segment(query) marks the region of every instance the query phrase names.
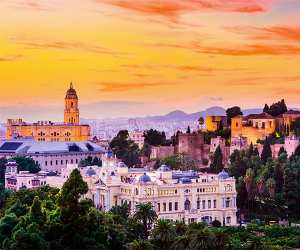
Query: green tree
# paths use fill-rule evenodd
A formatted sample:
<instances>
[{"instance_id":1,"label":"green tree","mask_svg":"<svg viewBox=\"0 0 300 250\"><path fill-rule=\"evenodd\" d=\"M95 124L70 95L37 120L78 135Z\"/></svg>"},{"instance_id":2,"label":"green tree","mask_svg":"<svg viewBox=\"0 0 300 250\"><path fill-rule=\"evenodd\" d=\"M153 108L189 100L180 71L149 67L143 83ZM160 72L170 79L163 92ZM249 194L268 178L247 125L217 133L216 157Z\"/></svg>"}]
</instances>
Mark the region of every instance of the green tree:
<instances>
[{"instance_id":1,"label":"green tree","mask_svg":"<svg viewBox=\"0 0 300 250\"><path fill-rule=\"evenodd\" d=\"M159 249L164 250L170 249L169 248L170 246L174 240L175 236L175 229L174 225L171 221L167 220L158 220L156 223L151 235L151 240L155 246L159 246Z\"/></svg>"},{"instance_id":2,"label":"green tree","mask_svg":"<svg viewBox=\"0 0 300 250\"><path fill-rule=\"evenodd\" d=\"M276 117L277 116L278 116L288 111L287 107L285 103L285 101L283 98L282 100L276 103L273 103L269 108L268 105L265 105L264 112Z\"/></svg>"},{"instance_id":3,"label":"green tree","mask_svg":"<svg viewBox=\"0 0 300 250\"><path fill-rule=\"evenodd\" d=\"M291 166L285 169L284 176L284 183L283 187L284 191L284 198L286 202L286 204L288 208L289 216L293 218L294 217L299 218L300 212L299 206L300 200L300 192L299 178L299 174L296 169L291 168Z\"/></svg>"},{"instance_id":4,"label":"green tree","mask_svg":"<svg viewBox=\"0 0 300 250\"><path fill-rule=\"evenodd\" d=\"M281 147L278 153L278 157L282 154L287 154L287 153L284 147Z\"/></svg>"},{"instance_id":5,"label":"green tree","mask_svg":"<svg viewBox=\"0 0 300 250\"><path fill-rule=\"evenodd\" d=\"M190 126L188 126L186 133L190 134L191 132Z\"/></svg>"},{"instance_id":6,"label":"green tree","mask_svg":"<svg viewBox=\"0 0 300 250\"><path fill-rule=\"evenodd\" d=\"M140 152L141 156L146 156L144 157L150 158L151 154L151 145L147 143L144 143L144 144Z\"/></svg>"},{"instance_id":7,"label":"green tree","mask_svg":"<svg viewBox=\"0 0 300 250\"><path fill-rule=\"evenodd\" d=\"M146 143L152 146L162 146L166 144L166 137L165 132L161 132L153 129L151 129L144 132L144 134L145 143Z\"/></svg>"},{"instance_id":8,"label":"green tree","mask_svg":"<svg viewBox=\"0 0 300 250\"><path fill-rule=\"evenodd\" d=\"M60 220L63 225L63 244L70 246L74 249L86 249L84 238L86 228L81 227L86 224L87 215L88 211L91 206L91 201L83 199L79 199L88 192L88 187L87 183L83 181L82 177L79 170L75 169L71 173L69 178L64 184L59 194L57 202L58 206L60 209Z\"/></svg>"},{"instance_id":9,"label":"green tree","mask_svg":"<svg viewBox=\"0 0 300 250\"><path fill-rule=\"evenodd\" d=\"M113 138L110 144L110 147L115 155L124 162L127 166L131 167L139 164L140 163L139 156L139 149L138 145L131 140L129 139L129 135L127 130L121 130L117 135L117 136Z\"/></svg>"},{"instance_id":10,"label":"green tree","mask_svg":"<svg viewBox=\"0 0 300 250\"><path fill-rule=\"evenodd\" d=\"M223 156L220 146L218 146L215 151L213 155L212 162L210 166L210 171L213 173L217 173L221 172L224 166L223 163Z\"/></svg>"},{"instance_id":11,"label":"green tree","mask_svg":"<svg viewBox=\"0 0 300 250\"><path fill-rule=\"evenodd\" d=\"M240 107L236 106L229 108L226 110L227 120L228 125L231 126L231 119L239 115L243 115L243 114Z\"/></svg>"},{"instance_id":12,"label":"green tree","mask_svg":"<svg viewBox=\"0 0 300 250\"><path fill-rule=\"evenodd\" d=\"M18 166L18 171L29 171L31 173L36 173L40 171L41 170L39 164L33 160L33 159L29 157L18 156L13 158L13 160L15 160Z\"/></svg>"},{"instance_id":13,"label":"green tree","mask_svg":"<svg viewBox=\"0 0 300 250\"><path fill-rule=\"evenodd\" d=\"M143 239L148 239L149 234L149 230L150 230L153 224L157 218L157 215L155 211L154 211L151 203L141 203L136 206L136 211L134 215L134 218L141 222L143 225Z\"/></svg>"},{"instance_id":14,"label":"green tree","mask_svg":"<svg viewBox=\"0 0 300 250\"><path fill-rule=\"evenodd\" d=\"M264 164L266 163L269 158L272 158L272 152L270 144L268 140L265 140L263 148L261 155L261 159Z\"/></svg>"},{"instance_id":15,"label":"green tree","mask_svg":"<svg viewBox=\"0 0 300 250\"><path fill-rule=\"evenodd\" d=\"M300 136L300 120L298 117L296 120L291 123L290 129L296 136Z\"/></svg>"},{"instance_id":16,"label":"green tree","mask_svg":"<svg viewBox=\"0 0 300 250\"><path fill-rule=\"evenodd\" d=\"M5 157L1 157L3 158L0 158L0 184L3 183L1 184L5 184L5 175L7 160Z\"/></svg>"},{"instance_id":17,"label":"green tree","mask_svg":"<svg viewBox=\"0 0 300 250\"><path fill-rule=\"evenodd\" d=\"M153 250L154 248L153 246L149 241L145 240L135 240L132 242L127 244L126 249L129 250Z\"/></svg>"}]
</instances>

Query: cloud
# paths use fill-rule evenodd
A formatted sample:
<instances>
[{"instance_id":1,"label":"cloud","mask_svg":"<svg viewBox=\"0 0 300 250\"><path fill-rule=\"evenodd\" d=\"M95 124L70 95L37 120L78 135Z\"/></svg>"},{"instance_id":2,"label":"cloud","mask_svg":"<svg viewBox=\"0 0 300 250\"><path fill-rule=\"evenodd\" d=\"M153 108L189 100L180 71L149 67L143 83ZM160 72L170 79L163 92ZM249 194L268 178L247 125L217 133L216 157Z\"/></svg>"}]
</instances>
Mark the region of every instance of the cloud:
<instances>
[{"instance_id":1,"label":"cloud","mask_svg":"<svg viewBox=\"0 0 300 250\"><path fill-rule=\"evenodd\" d=\"M49 5L49 0L48 2L44 0L38 0L40 1L32 0L16 0L18 1L14 1L10 2L10 6L14 8L31 10L36 11L49 11L52 9Z\"/></svg>"},{"instance_id":2,"label":"cloud","mask_svg":"<svg viewBox=\"0 0 300 250\"><path fill-rule=\"evenodd\" d=\"M31 39L16 37L14 37L10 39L12 42L25 46L26 48L33 49L52 49L61 50L80 51L92 53L109 55L114 56L118 56L125 55L125 53L117 52L104 47L98 45L90 44L79 42L73 42L46 40Z\"/></svg>"},{"instance_id":3,"label":"cloud","mask_svg":"<svg viewBox=\"0 0 300 250\"><path fill-rule=\"evenodd\" d=\"M10 55L4 56L0 56L0 62L11 62L18 61L24 58L25 57L21 54L18 54L14 55Z\"/></svg>"},{"instance_id":4,"label":"cloud","mask_svg":"<svg viewBox=\"0 0 300 250\"><path fill-rule=\"evenodd\" d=\"M250 44L227 44L227 46L210 46L202 45L197 42L193 42L188 44L167 44L161 43L151 44L148 46L156 47L184 49L197 53L206 54L216 55L237 56L255 56L276 55L300 55L300 46L287 44L273 45L275 44L260 44L256 43Z\"/></svg>"},{"instance_id":5,"label":"cloud","mask_svg":"<svg viewBox=\"0 0 300 250\"><path fill-rule=\"evenodd\" d=\"M250 13L254 13L265 12L273 1L273 0L209 0L163 0L165 1L157 0L134 0L136 1L128 0L96 0L96 2L110 4L114 6L148 15L155 15L162 16L170 18L175 18L182 13L193 11L204 11L231 12Z\"/></svg>"},{"instance_id":6,"label":"cloud","mask_svg":"<svg viewBox=\"0 0 300 250\"><path fill-rule=\"evenodd\" d=\"M212 96L207 98L210 99L208 100L215 102L222 102L224 100L223 97L219 96Z\"/></svg>"},{"instance_id":7,"label":"cloud","mask_svg":"<svg viewBox=\"0 0 300 250\"><path fill-rule=\"evenodd\" d=\"M96 84L100 86L100 91L103 92L125 92L134 90L138 90L148 88L159 87L171 85L174 85L175 83L167 83L154 82L138 83L134 83L126 82L128 83L109 82L104 82L102 83L98 83Z\"/></svg>"},{"instance_id":8,"label":"cloud","mask_svg":"<svg viewBox=\"0 0 300 250\"><path fill-rule=\"evenodd\" d=\"M244 26L237 26L233 27L225 27L226 30L239 34L244 35L252 39L259 40L280 40L289 41L300 42L300 26L276 26L264 27Z\"/></svg>"}]
</instances>

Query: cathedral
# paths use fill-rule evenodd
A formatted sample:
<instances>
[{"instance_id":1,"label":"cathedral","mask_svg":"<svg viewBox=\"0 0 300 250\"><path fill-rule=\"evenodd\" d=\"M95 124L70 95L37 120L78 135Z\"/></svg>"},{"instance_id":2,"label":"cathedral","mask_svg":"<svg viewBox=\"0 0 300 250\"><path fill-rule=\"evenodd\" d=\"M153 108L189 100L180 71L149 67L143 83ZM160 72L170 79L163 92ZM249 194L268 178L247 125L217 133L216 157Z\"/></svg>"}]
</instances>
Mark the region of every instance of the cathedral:
<instances>
[{"instance_id":1,"label":"cathedral","mask_svg":"<svg viewBox=\"0 0 300 250\"><path fill-rule=\"evenodd\" d=\"M90 125L80 125L79 111L78 98L76 90L74 88L72 82L69 88L66 93L65 100L64 119L64 123L54 123L50 121L41 121L34 123L27 123L20 119L8 119L7 124L6 139L27 138L33 139L37 141L48 141L52 142L61 141L85 141L90 139Z\"/></svg>"}]
</instances>

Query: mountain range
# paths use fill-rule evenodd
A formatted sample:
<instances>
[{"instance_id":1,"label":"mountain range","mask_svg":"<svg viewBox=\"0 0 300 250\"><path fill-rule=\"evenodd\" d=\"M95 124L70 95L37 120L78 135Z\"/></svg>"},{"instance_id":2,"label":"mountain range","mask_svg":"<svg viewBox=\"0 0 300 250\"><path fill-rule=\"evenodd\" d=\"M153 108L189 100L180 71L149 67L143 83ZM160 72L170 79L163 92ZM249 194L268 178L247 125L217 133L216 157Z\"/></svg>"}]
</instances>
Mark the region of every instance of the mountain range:
<instances>
[{"instance_id":1,"label":"mountain range","mask_svg":"<svg viewBox=\"0 0 300 250\"><path fill-rule=\"evenodd\" d=\"M182 120L189 121L193 121L197 120L201 117L205 118L206 116L211 115L226 115L226 110L223 108L218 106L214 106L206 109L205 110L193 113L187 113L183 111L180 110L176 110L169 113L165 115L157 116L151 116L140 118L134 118L137 120L144 119L156 122L161 122L166 121L164 122L179 121L184 121ZM257 109L253 108L255 109L248 109L242 110L243 114L246 115L253 114L257 114L262 112L262 109Z\"/></svg>"}]
</instances>

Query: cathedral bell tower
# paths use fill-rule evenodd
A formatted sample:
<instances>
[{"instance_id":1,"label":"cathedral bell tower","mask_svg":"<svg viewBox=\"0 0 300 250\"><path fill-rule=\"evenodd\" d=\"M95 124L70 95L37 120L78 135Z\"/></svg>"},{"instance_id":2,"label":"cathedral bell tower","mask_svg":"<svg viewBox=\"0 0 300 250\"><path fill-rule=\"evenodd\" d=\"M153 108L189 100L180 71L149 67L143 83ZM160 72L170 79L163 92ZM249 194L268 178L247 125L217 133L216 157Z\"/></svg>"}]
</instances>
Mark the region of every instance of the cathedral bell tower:
<instances>
[{"instance_id":1,"label":"cathedral bell tower","mask_svg":"<svg viewBox=\"0 0 300 250\"><path fill-rule=\"evenodd\" d=\"M78 97L76 91L73 87L72 81L70 84L70 88L68 90L66 94L65 101L64 119L64 123L66 124L79 125L79 114L78 101Z\"/></svg>"}]
</instances>

